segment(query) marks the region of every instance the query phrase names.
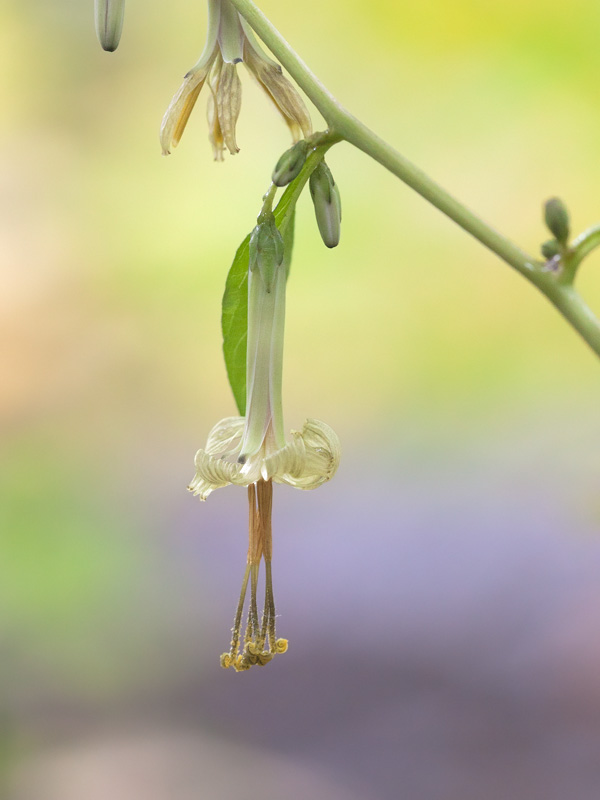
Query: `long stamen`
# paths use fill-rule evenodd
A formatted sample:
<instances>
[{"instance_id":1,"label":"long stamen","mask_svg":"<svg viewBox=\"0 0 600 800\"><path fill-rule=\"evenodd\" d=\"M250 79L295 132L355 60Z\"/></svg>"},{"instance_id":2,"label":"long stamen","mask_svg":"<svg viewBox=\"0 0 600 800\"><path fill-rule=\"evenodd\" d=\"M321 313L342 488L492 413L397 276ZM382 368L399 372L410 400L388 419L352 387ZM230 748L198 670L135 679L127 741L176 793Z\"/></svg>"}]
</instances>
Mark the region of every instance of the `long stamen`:
<instances>
[{"instance_id":1,"label":"long stamen","mask_svg":"<svg viewBox=\"0 0 600 800\"><path fill-rule=\"evenodd\" d=\"M266 638L265 622L267 623L269 643L269 653L272 655L286 652L288 648L288 642L284 639L276 639L276 614L272 581L271 563L272 557L272 499L273 489L271 480L265 481L258 481L257 488L257 496L258 508L263 534L263 546L265 566L265 612L263 616L263 627ZM263 631L260 632L262 639Z\"/></svg>"},{"instance_id":2,"label":"long stamen","mask_svg":"<svg viewBox=\"0 0 600 800\"><path fill-rule=\"evenodd\" d=\"M275 611L272 588L271 571L272 545L272 525L271 521L272 509L272 482L262 480L257 483L257 493L258 511L262 531L263 553L265 564L265 592L263 616L259 642L260 649L262 653L268 633L270 644L269 651L272 651L270 630L274 630L275 616Z\"/></svg>"},{"instance_id":3,"label":"long stamen","mask_svg":"<svg viewBox=\"0 0 600 800\"><path fill-rule=\"evenodd\" d=\"M260 631L257 598L258 580L259 570L259 564L253 564L250 571L251 579L251 589L249 615L249 621L251 628L251 638L253 643Z\"/></svg>"},{"instance_id":4,"label":"long stamen","mask_svg":"<svg viewBox=\"0 0 600 800\"><path fill-rule=\"evenodd\" d=\"M269 611L269 624L268 628L269 644L269 652L275 653L276 631L276 614L273 594L271 568L271 561L265 560L265 570L266 574L265 579L265 607L268 607Z\"/></svg>"},{"instance_id":5,"label":"long stamen","mask_svg":"<svg viewBox=\"0 0 600 800\"><path fill-rule=\"evenodd\" d=\"M249 544L246 568L235 618L230 652L221 655L221 665L225 668L232 667L237 671L244 671L255 665L265 666L275 654L285 652L288 648L287 640L276 638L275 624L276 616L273 592L271 567L272 545L272 481L259 480L256 484L251 484L248 488L249 510ZM260 563L264 557L265 563L265 586L263 611L259 622L257 594ZM241 624L248 585L250 581L250 598L242 648L240 653L241 635ZM265 646L268 637L268 650Z\"/></svg>"},{"instance_id":6,"label":"long stamen","mask_svg":"<svg viewBox=\"0 0 600 800\"><path fill-rule=\"evenodd\" d=\"M239 654L241 635L241 622L247 589L248 581L250 574L250 565L247 563L244 575L238 604L234 621L234 625L232 629L232 636L229 653L222 654L221 659L221 666L228 668L234 664Z\"/></svg>"}]
</instances>

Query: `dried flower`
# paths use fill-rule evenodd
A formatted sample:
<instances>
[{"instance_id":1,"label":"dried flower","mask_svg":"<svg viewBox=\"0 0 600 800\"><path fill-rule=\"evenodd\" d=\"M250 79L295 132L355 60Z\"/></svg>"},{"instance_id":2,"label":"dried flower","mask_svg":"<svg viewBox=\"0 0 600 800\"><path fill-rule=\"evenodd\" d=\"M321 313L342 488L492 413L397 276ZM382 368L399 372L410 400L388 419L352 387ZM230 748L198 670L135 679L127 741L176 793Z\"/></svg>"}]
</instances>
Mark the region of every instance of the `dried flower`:
<instances>
[{"instance_id":1,"label":"dried flower","mask_svg":"<svg viewBox=\"0 0 600 800\"><path fill-rule=\"evenodd\" d=\"M211 92L208 103L209 138L213 147L215 160L223 160L224 145L232 155L239 151L235 136L235 128L241 105L241 86L236 65L243 61L281 113L292 134L294 141L311 134L312 128L310 117L305 105L292 83L283 75L281 66L267 56L260 46L251 28L228 0L208 0L208 32L204 50L198 62L186 75L180 88L172 100L164 116L161 127L160 138L163 154L167 155L179 142L202 87L207 81Z\"/></svg>"}]
</instances>

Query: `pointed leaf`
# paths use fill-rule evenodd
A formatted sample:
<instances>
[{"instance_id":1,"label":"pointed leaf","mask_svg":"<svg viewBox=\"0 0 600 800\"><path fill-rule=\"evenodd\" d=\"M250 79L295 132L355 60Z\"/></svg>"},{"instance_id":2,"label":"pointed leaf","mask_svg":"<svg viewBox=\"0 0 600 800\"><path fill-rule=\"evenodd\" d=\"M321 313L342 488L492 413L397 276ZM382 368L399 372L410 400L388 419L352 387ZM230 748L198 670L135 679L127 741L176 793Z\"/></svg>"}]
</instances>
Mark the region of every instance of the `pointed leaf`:
<instances>
[{"instance_id":1,"label":"pointed leaf","mask_svg":"<svg viewBox=\"0 0 600 800\"><path fill-rule=\"evenodd\" d=\"M246 358L248 311L248 280L250 235L248 235L238 248L228 275L222 305L222 324L224 357L228 377L239 413L244 416L246 404ZM285 227L282 220L281 225L284 242L284 260L283 265L289 275L293 245L295 208L286 207Z\"/></svg>"},{"instance_id":2,"label":"pointed leaf","mask_svg":"<svg viewBox=\"0 0 600 800\"><path fill-rule=\"evenodd\" d=\"M228 275L222 303L222 318L223 348L226 368L228 377L239 413L245 415L246 396L246 347L247 339L249 246L250 236L249 234L238 248Z\"/></svg>"}]
</instances>

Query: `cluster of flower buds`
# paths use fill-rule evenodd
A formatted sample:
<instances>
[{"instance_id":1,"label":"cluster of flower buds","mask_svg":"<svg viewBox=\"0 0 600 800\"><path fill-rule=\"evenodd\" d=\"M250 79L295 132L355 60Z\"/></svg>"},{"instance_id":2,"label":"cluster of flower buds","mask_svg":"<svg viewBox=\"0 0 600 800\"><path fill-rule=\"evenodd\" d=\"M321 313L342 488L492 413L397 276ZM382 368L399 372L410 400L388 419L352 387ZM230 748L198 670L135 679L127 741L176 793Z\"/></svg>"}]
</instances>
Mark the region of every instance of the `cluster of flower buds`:
<instances>
[{"instance_id":1,"label":"cluster of flower buds","mask_svg":"<svg viewBox=\"0 0 600 800\"><path fill-rule=\"evenodd\" d=\"M570 232L570 225L568 212L564 204L560 199L555 197L547 201L544 206L544 220L547 227L554 237L541 245L541 252L547 262L558 261L565 250L568 243Z\"/></svg>"},{"instance_id":2,"label":"cluster of flower buds","mask_svg":"<svg viewBox=\"0 0 600 800\"><path fill-rule=\"evenodd\" d=\"M102 47L106 51L112 52L117 49L121 36L123 25L125 4L125 0L95 0L95 23L97 36Z\"/></svg>"},{"instance_id":3,"label":"cluster of flower buds","mask_svg":"<svg viewBox=\"0 0 600 800\"><path fill-rule=\"evenodd\" d=\"M315 211L316 219L321 237L325 245L330 248L336 247L339 243L340 239L341 211L341 202L339 190L327 165L322 161L315 168L310 177L309 185Z\"/></svg>"}]
</instances>

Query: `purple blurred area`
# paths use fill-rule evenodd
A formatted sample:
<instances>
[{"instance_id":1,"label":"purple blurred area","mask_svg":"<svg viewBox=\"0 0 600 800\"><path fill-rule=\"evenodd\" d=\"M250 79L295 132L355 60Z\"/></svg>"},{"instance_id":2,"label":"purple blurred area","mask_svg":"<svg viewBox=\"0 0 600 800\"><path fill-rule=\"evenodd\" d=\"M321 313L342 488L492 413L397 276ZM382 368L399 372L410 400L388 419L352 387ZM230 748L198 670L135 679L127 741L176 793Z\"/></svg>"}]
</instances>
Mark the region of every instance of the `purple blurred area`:
<instances>
[{"instance_id":1,"label":"purple blurred area","mask_svg":"<svg viewBox=\"0 0 600 800\"><path fill-rule=\"evenodd\" d=\"M543 471L539 465L565 434L575 441L584 428L575 422L557 434L518 436L458 446L431 461L405 447L347 455L334 482L315 494L276 487L274 575L280 634L290 639L290 650L265 668L238 675L219 669L218 654L227 647L231 618L245 557L245 493L230 487L200 506L169 482L153 500L150 542L136 545L154 552L135 596L119 610L124 617L104 630L107 648L121 646L116 629L128 624L131 635L153 643L124 653L137 675L127 690L100 691L101 679L87 698L67 686L24 685L8 703L14 758L6 800L165 800L304 797L434 800L596 800L600 783L600 649L597 620L600 614L600 547L594 519L571 488L564 490L564 465ZM586 487L587 471L569 473L569 486Z\"/></svg>"}]
</instances>

